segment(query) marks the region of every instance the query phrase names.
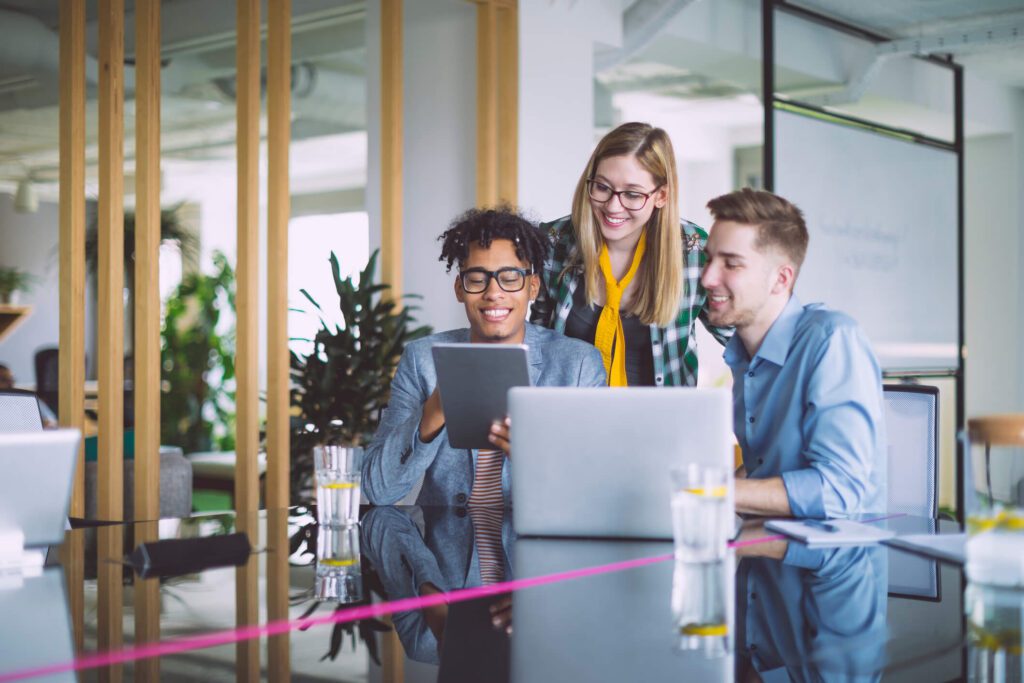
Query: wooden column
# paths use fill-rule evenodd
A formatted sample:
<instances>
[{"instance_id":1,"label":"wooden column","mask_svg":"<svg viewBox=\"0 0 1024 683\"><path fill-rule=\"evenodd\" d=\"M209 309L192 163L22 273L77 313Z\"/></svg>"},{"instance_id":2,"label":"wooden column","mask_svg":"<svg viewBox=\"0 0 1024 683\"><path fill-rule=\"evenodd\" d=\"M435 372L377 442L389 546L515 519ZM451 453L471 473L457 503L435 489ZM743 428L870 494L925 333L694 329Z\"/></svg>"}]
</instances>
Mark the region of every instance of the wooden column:
<instances>
[{"instance_id":1,"label":"wooden column","mask_svg":"<svg viewBox=\"0 0 1024 683\"><path fill-rule=\"evenodd\" d=\"M123 294L124 270L123 181L123 126L124 0L99 0L99 146L98 257L98 345L97 354L99 405L98 464L97 472L98 514L100 519L117 520L123 518L123 389L124 317ZM120 648L123 639L122 606L123 599L122 566L104 559L119 557L122 553L120 527L108 527L98 532L98 647L101 651ZM116 666L101 672L101 680L121 681L122 667Z\"/></svg>"},{"instance_id":2,"label":"wooden column","mask_svg":"<svg viewBox=\"0 0 1024 683\"><path fill-rule=\"evenodd\" d=\"M61 0L59 20L60 36L60 107L59 130L60 161L59 236L59 412L61 426L82 430L84 425L85 343L84 338L85 282L85 199L84 192L85 120L85 4L74 0ZM83 580L84 547L82 534L70 534L63 547L62 563L65 569L70 607L77 651L82 651L84 607ZM80 444L76 467L70 510L70 516L84 517L84 449Z\"/></svg>"},{"instance_id":3,"label":"wooden column","mask_svg":"<svg viewBox=\"0 0 1024 683\"><path fill-rule=\"evenodd\" d=\"M159 276L160 216L160 0L136 0L136 68L135 108L136 126L136 179L134 365L135 435L134 519L139 520L159 520L160 364L160 317ZM136 580L134 586L135 640L137 644L156 642L160 639L159 579ZM159 682L159 658L149 658L136 663L136 679ZM136 524L136 544L158 540L158 524L154 521Z\"/></svg>"},{"instance_id":4,"label":"wooden column","mask_svg":"<svg viewBox=\"0 0 1024 683\"><path fill-rule=\"evenodd\" d=\"M123 513L123 384L124 328L123 288L124 282L123 134L124 96L123 88L124 28L123 0L100 0L99 32L100 58L99 89L99 179L98 226L98 350L97 354L99 405L98 462L98 517L107 520L120 520Z\"/></svg>"},{"instance_id":5,"label":"wooden column","mask_svg":"<svg viewBox=\"0 0 1024 683\"><path fill-rule=\"evenodd\" d=\"M287 320L288 300L288 247L290 204L289 161L291 96L291 0L270 0L268 12L268 68L267 91L268 125L268 255L268 331L267 454L266 506L268 510L268 545L271 549L267 556L267 608L269 621L287 620L289 605L289 580L287 522L287 507L289 502L290 449L289 426L289 365ZM277 682L290 680L290 640L288 632L268 638L268 679Z\"/></svg>"},{"instance_id":6,"label":"wooden column","mask_svg":"<svg viewBox=\"0 0 1024 683\"><path fill-rule=\"evenodd\" d=\"M160 0L136 0L136 90L135 94L136 148L135 298L134 396L135 400L135 520L153 520L159 518L160 365L160 308L159 283L160 203Z\"/></svg>"},{"instance_id":7,"label":"wooden column","mask_svg":"<svg viewBox=\"0 0 1024 683\"><path fill-rule=\"evenodd\" d=\"M236 568L236 624L238 629L258 625L260 598L258 588L259 566L259 554L252 553L246 563ZM241 683L249 683L261 680L260 661L260 637L241 639L236 645L236 682ZM258 518L258 511L236 513L235 532L246 533L253 547L260 547L261 542Z\"/></svg>"},{"instance_id":8,"label":"wooden column","mask_svg":"<svg viewBox=\"0 0 1024 683\"><path fill-rule=\"evenodd\" d=\"M398 301L402 294L403 252L402 248L403 196L403 18L403 0L381 0L381 175L381 203L382 281L391 285L389 296Z\"/></svg>"},{"instance_id":9,"label":"wooden column","mask_svg":"<svg viewBox=\"0 0 1024 683\"><path fill-rule=\"evenodd\" d=\"M518 12L516 0L505 0L498 8L498 84L497 123L498 131L497 148L498 200L513 205L517 205L518 185L518 36Z\"/></svg>"},{"instance_id":10,"label":"wooden column","mask_svg":"<svg viewBox=\"0 0 1024 683\"><path fill-rule=\"evenodd\" d=\"M477 7L477 118L476 197L478 206L493 206L498 201L498 176L497 153L498 125L498 37L497 8L493 0L482 0Z\"/></svg>"},{"instance_id":11,"label":"wooden column","mask_svg":"<svg viewBox=\"0 0 1024 683\"><path fill-rule=\"evenodd\" d=\"M239 512L259 509L257 463L258 435L258 232L260 81L260 0L237 0L237 242L236 403L236 442L235 505Z\"/></svg>"},{"instance_id":12,"label":"wooden column","mask_svg":"<svg viewBox=\"0 0 1024 683\"><path fill-rule=\"evenodd\" d=\"M257 543L258 530L253 520L259 505L257 450L258 436L258 230L260 75L260 0L237 0L236 100L237 134L237 199L236 388L236 454L235 491L236 523L240 530L249 532L253 543ZM257 570L255 560L236 570L236 621L239 627L258 623ZM259 639L239 641L236 648L236 676L239 683L260 679Z\"/></svg>"}]
</instances>

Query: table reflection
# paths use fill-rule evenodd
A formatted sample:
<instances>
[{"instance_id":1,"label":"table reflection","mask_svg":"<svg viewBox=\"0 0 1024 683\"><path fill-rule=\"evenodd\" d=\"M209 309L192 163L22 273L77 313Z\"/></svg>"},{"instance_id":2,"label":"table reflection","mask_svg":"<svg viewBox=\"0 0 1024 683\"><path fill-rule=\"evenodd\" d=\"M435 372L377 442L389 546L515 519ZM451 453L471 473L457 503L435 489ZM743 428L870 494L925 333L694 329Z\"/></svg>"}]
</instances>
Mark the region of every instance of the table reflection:
<instances>
[{"instance_id":1,"label":"table reflection","mask_svg":"<svg viewBox=\"0 0 1024 683\"><path fill-rule=\"evenodd\" d=\"M497 576L512 578L512 567L509 550L513 537L509 516L500 508L492 509L488 519L482 522L463 508L412 507L408 508L376 507L369 510L361 521L361 549L378 574L385 599L392 600L479 586ZM459 672L472 673L481 680L499 680L503 675L503 661L507 662L507 639L490 625L491 613L507 613L508 600L498 597L476 604L440 604L420 610L395 613L392 617L395 629L408 657L416 661L440 665L442 678L458 681Z\"/></svg>"},{"instance_id":2,"label":"table reflection","mask_svg":"<svg viewBox=\"0 0 1024 683\"><path fill-rule=\"evenodd\" d=\"M65 594L64 575L60 568L48 568L36 574L27 576L17 573L0 574L0 664L0 672L26 670L72 660L74 652L68 602ZM76 678L72 671L37 680L74 682Z\"/></svg>"},{"instance_id":3,"label":"table reflection","mask_svg":"<svg viewBox=\"0 0 1024 683\"><path fill-rule=\"evenodd\" d=\"M795 543L786 543L785 552L779 557L745 557L738 563L736 576L737 614L736 680L847 681L879 681L885 662L888 581L887 550L881 546L811 548Z\"/></svg>"}]
</instances>

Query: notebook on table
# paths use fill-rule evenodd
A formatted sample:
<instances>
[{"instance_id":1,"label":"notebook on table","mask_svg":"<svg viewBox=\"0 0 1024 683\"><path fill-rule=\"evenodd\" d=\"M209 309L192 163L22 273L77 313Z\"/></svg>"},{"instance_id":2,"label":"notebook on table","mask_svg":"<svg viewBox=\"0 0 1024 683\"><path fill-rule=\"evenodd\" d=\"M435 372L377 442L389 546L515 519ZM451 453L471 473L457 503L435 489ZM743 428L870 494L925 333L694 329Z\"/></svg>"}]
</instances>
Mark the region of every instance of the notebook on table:
<instances>
[{"instance_id":1,"label":"notebook on table","mask_svg":"<svg viewBox=\"0 0 1024 683\"><path fill-rule=\"evenodd\" d=\"M519 387L509 390L512 449L512 505L514 528L518 534L530 536L606 537L672 539L670 469L692 463L719 466L731 472L733 459L730 393L721 389L675 388L583 388ZM730 485L728 510L734 509Z\"/></svg>"}]
</instances>

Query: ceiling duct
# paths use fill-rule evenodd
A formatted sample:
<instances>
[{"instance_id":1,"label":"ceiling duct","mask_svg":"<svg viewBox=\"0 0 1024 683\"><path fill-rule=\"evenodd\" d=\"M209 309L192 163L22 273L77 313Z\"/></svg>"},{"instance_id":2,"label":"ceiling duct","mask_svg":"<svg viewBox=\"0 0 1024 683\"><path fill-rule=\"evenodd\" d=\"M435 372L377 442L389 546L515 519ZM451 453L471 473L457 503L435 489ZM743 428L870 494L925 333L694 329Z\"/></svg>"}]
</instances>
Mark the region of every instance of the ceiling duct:
<instances>
[{"instance_id":1,"label":"ceiling duct","mask_svg":"<svg viewBox=\"0 0 1024 683\"><path fill-rule=\"evenodd\" d=\"M0 63L8 73L24 72L44 75L56 80L59 73L59 36L39 20L27 15L0 8ZM86 54L85 72L87 82L92 85L96 85L98 78L98 67L96 59Z\"/></svg>"}]
</instances>

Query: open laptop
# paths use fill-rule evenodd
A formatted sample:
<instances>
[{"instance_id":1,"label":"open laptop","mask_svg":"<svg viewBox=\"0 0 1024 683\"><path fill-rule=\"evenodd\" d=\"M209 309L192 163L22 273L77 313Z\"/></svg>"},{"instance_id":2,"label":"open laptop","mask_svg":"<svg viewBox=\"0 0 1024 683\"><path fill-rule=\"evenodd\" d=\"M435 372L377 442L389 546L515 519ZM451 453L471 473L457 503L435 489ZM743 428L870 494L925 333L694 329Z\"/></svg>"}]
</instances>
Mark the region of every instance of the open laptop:
<instances>
[{"instance_id":1,"label":"open laptop","mask_svg":"<svg viewBox=\"0 0 1024 683\"><path fill-rule=\"evenodd\" d=\"M672 533L670 498L670 469L694 462L733 470L731 395L724 389L673 388L575 388L519 387L509 390L512 445L512 504L514 528L519 535L533 536L617 537L671 539ZM730 485L730 510L733 505Z\"/></svg>"},{"instance_id":2,"label":"open laptop","mask_svg":"<svg viewBox=\"0 0 1024 683\"><path fill-rule=\"evenodd\" d=\"M16 556L33 549L45 550L46 546L62 542L65 528L80 435L76 429L0 434L0 510L0 563L17 563Z\"/></svg>"}]
</instances>

